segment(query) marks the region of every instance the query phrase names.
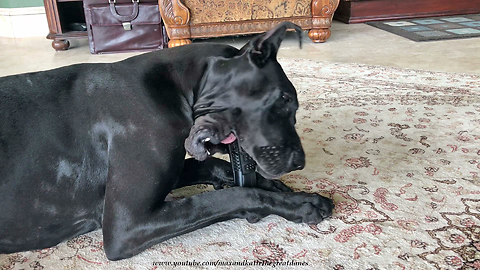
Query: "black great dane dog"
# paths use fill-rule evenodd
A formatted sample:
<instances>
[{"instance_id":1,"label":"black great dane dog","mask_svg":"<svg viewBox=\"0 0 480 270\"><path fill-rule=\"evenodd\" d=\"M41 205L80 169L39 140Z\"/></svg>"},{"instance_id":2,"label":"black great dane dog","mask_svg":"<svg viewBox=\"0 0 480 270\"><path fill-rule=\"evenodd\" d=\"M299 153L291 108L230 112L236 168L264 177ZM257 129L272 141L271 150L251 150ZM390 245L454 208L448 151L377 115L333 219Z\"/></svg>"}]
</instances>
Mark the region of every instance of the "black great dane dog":
<instances>
[{"instance_id":1,"label":"black great dane dog","mask_svg":"<svg viewBox=\"0 0 480 270\"><path fill-rule=\"evenodd\" d=\"M317 194L294 193L278 180L271 180L293 170L303 169L305 156L294 126L298 103L295 89L276 60L277 50L288 29L293 28L301 39L301 29L292 23L283 23L275 28L255 38L240 50L226 45L196 44L144 54L115 63L73 65L52 70L0 78L0 254L50 247L68 239L102 227L106 255L111 261L128 258L162 241L218 222L236 218L245 218L251 223L273 213L292 221L315 224L332 215L333 201ZM239 187L221 188L234 185L230 163L210 156L216 151L226 151L225 143L236 140L258 164L258 186L254 188ZM217 190L174 201L163 200L172 189L200 183L213 184ZM193 158L184 159L187 151Z\"/></svg>"}]
</instances>

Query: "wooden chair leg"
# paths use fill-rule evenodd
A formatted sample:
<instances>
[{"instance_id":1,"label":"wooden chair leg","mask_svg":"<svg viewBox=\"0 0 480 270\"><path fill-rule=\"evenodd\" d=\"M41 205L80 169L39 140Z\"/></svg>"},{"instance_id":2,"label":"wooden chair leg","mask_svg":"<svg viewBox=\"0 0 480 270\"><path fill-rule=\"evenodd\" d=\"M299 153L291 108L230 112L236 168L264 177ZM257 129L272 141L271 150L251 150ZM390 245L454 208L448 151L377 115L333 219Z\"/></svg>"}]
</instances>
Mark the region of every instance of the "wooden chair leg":
<instances>
[{"instance_id":1,"label":"wooden chair leg","mask_svg":"<svg viewBox=\"0 0 480 270\"><path fill-rule=\"evenodd\" d=\"M189 25L190 19L190 12L188 8L179 0L159 0L159 7L161 15L167 31L168 36L170 40L168 44L169 47L173 47L185 45L191 43L191 34Z\"/></svg>"},{"instance_id":2,"label":"wooden chair leg","mask_svg":"<svg viewBox=\"0 0 480 270\"><path fill-rule=\"evenodd\" d=\"M330 37L331 33L330 28L333 16L339 4L339 0L312 0L312 29L308 32L309 37L313 42L322 43L326 41Z\"/></svg>"},{"instance_id":3,"label":"wooden chair leg","mask_svg":"<svg viewBox=\"0 0 480 270\"><path fill-rule=\"evenodd\" d=\"M330 29L326 28L322 28L318 29L313 29L309 30L308 35L311 40L316 43L322 43L326 41L331 35L331 33Z\"/></svg>"},{"instance_id":4,"label":"wooden chair leg","mask_svg":"<svg viewBox=\"0 0 480 270\"><path fill-rule=\"evenodd\" d=\"M190 44L193 42L189 39L170 39L168 43L168 48L171 48L185 45Z\"/></svg>"}]
</instances>

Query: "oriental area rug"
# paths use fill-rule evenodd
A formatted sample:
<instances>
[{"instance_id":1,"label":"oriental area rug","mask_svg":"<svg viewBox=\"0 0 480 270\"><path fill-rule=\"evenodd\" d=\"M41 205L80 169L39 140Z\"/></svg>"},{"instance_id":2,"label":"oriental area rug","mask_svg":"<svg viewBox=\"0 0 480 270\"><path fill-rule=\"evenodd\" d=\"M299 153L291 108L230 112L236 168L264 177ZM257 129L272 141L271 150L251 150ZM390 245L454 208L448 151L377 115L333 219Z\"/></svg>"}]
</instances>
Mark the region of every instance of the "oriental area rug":
<instances>
[{"instance_id":1,"label":"oriental area rug","mask_svg":"<svg viewBox=\"0 0 480 270\"><path fill-rule=\"evenodd\" d=\"M280 59L281 64L298 91L300 108L297 114L297 128L307 156L307 164L304 170L292 172L280 179L296 191L316 192L334 199L336 207L332 218L314 226L289 222L277 216L270 216L254 224L238 219L220 223L161 243L130 259L113 262L107 260L103 252L101 231L95 231L47 249L0 256L0 269L260 269L480 269L480 76L461 74L432 72L362 65ZM211 186L199 185L175 191L170 196L171 201L213 190Z\"/></svg>"}]
</instances>

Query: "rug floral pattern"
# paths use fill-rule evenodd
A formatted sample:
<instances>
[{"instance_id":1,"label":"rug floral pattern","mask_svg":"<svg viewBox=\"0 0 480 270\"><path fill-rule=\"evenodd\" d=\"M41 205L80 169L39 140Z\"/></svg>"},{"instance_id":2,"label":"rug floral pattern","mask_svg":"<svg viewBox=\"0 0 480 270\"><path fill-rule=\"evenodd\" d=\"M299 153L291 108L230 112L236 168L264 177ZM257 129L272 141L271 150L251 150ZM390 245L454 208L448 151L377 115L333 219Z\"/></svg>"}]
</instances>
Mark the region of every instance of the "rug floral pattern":
<instances>
[{"instance_id":1,"label":"rug floral pattern","mask_svg":"<svg viewBox=\"0 0 480 270\"><path fill-rule=\"evenodd\" d=\"M283 59L281 62L287 74L297 89L301 106L297 115L297 127L307 155L307 165L304 170L291 173L281 179L297 191L317 192L334 199L336 206L333 218L315 226L291 223L277 216L270 216L255 224L250 224L243 220L234 220L217 224L164 242L133 258L118 262L109 262L103 253L101 231L96 231L48 249L0 256L0 269L252 269L251 267L205 266L175 268L171 266L155 266L153 262L180 261L230 261L305 262L308 266L277 266L276 269L480 269L480 76L440 73L392 68ZM201 192L210 191L211 187L200 185L173 192L171 200ZM270 265L256 269L273 269Z\"/></svg>"}]
</instances>

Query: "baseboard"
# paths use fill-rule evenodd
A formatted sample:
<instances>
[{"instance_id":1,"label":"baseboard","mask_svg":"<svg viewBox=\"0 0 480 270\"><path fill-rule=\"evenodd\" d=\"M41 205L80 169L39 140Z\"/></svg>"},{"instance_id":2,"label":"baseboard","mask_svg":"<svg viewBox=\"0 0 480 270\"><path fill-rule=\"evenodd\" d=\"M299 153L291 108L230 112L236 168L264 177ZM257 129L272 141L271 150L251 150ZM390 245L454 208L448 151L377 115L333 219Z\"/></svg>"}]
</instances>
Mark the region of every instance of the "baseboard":
<instances>
[{"instance_id":1,"label":"baseboard","mask_svg":"<svg viewBox=\"0 0 480 270\"><path fill-rule=\"evenodd\" d=\"M47 20L44 7L28 7L24 8L0 8L0 37L18 38L44 36L49 33Z\"/></svg>"},{"instance_id":2,"label":"baseboard","mask_svg":"<svg viewBox=\"0 0 480 270\"><path fill-rule=\"evenodd\" d=\"M341 0L338 8L335 13L335 19L346 23L361 23L371 21L399 19L454 15L480 13L480 0L458 0L454 1L448 0L404 0L400 1L384 0L348 0Z\"/></svg>"}]
</instances>

